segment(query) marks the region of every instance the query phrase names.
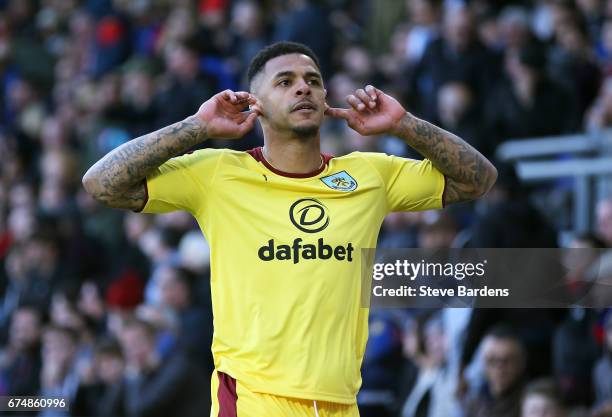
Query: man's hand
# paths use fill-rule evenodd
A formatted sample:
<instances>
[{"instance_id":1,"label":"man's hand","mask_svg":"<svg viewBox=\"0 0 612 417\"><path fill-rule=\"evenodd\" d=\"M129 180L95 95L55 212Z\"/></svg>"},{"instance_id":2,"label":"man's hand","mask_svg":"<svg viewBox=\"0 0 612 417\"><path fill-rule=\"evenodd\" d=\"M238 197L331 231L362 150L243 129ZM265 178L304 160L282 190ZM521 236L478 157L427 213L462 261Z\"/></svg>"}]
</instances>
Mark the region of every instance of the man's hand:
<instances>
[{"instance_id":1,"label":"man's hand","mask_svg":"<svg viewBox=\"0 0 612 417\"><path fill-rule=\"evenodd\" d=\"M198 121L203 122L206 130L206 137L210 139L226 139L239 138L243 136L254 127L256 118L261 114L261 109L259 103L255 97L247 92L234 92L229 89L217 94L201 105L195 116ZM244 110L250 106L250 110Z\"/></svg>"},{"instance_id":2,"label":"man's hand","mask_svg":"<svg viewBox=\"0 0 612 417\"><path fill-rule=\"evenodd\" d=\"M360 89L347 97L347 101L352 107L348 109L326 108L326 115L345 119L350 127L362 135L390 134L401 139L430 161L445 177L445 187L443 195L443 204L447 204L471 200L478 198L487 192L495 182L497 175L496 169L486 158L470 145L455 135L416 117L407 112L398 101L369 85L364 89Z\"/></svg>"},{"instance_id":3,"label":"man's hand","mask_svg":"<svg viewBox=\"0 0 612 417\"><path fill-rule=\"evenodd\" d=\"M345 119L350 127L362 135L373 135L389 133L393 134L393 129L398 125L400 120L407 112L400 103L395 99L372 86L368 85L363 89L356 90L354 94L347 96L346 100L352 107L348 109L333 108L327 107L325 114L332 117Z\"/></svg>"}]
</instances>

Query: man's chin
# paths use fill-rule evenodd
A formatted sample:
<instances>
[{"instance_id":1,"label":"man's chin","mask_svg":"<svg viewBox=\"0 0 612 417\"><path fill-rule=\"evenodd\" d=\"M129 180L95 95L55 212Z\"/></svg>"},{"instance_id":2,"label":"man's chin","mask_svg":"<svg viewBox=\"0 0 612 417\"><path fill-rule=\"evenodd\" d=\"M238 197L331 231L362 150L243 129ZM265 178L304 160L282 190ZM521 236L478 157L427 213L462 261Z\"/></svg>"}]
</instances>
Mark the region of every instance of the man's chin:
<instances>
[{"instance_id":1,"label":"man's chin","mask_svg":"<svg viewBox=\"0 0 612 417\"><path fill-rule=\"evenodd\" d=\"M297 136L307 138L313 136L317 134L320 128L320 124L312 122L313 123L303 123L298 125L294 125L292 128L293 133Z\"/></svg>"}]
</instances>

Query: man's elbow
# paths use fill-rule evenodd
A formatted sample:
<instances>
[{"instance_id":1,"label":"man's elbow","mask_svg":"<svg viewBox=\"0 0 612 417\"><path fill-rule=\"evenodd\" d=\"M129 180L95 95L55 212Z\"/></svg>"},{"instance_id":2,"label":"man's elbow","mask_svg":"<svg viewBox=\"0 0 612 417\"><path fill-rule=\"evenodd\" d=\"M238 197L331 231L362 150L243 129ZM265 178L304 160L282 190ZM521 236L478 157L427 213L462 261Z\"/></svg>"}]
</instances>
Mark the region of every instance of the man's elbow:
<instances>
[{"instance_id":1,"label":"man's elbow","mask_svg":"<svg viewBox=\"0 0 612 417\"><path fill-rule=\"evenodd\" d=\"M475 188L476 188L475 193L475 198L479 198L485 195L494 185L497 179L498 173L497 169L491 164L484 175L484 177Z\"/></svg>"},{"instance_id":2,"label":"man's elbow","mask_svg":"<svg viewBox=\"0 0 612 417\"><path fill-rule=\"evenodd\" d=\"M84 189L85 189L88 194L93 195L95 189L94 178L90 171L88 170L83 176L81 181Z\"/></svg>"},{"instance_id":3,"label":"man's elbow","mask_svg":"<svg viewBox=\"0 0 612 417\"><path fill-rule=\"evenodd\" d=\"M100 178L95 175L90 169L83 175L82 179L82 183L83 187L88 194L98 202L105 203L103 189Z\"/></svg>"}]
</instances>

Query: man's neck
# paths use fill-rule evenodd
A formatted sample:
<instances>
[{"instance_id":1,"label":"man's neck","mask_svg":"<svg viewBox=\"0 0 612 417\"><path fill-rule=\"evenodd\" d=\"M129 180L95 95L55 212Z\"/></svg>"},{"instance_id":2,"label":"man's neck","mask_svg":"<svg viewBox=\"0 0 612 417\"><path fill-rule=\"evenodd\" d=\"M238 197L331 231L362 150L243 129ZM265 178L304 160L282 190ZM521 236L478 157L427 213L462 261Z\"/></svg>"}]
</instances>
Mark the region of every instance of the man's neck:
<instances>
[{"instance_id":1,"label":"man's neck","mask_svg":"<svg viewBox=\"0 0 612 417\"><path fill-rule=\"evenodd\" d=\"M289 173L298 174L304 174L316 171L321 168L322 160L320 150L320 141L318 133L310 138L287 137L286 135L265 134L264 142L263 155L269 164L278 170Z\"/></svg>"}]
</instances>

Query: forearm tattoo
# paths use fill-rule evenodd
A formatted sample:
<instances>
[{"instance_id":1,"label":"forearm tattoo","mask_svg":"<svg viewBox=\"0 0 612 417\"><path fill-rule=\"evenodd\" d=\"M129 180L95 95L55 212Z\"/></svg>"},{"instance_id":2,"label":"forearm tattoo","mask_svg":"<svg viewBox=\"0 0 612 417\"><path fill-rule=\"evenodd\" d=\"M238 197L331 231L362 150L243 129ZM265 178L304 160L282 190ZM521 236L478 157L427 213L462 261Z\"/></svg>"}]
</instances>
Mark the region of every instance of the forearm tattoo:
<instances>
[{"instance_id":1,"label":"forearm tattoo","mask_svg":"<svg viewBox=\"0 0 612 417\"><path fill-rule=\"evenodd\" d=\"M142 183L148 174L172 157L179 155L207 138L207 130L205 124L197 120L193 116L186 119L153 132L134 139L122 145L110 152L92 166L85 175L83 182L87 190L97 200L112 207L125 208L136 210L141 209L145 201L145 188Z\"/></svg>"},{"instance_id":2,"label":"forearm tattoo","mask_svg":"<svg viewBox=\"0 0 612 417\"><path fill-rule=\"evenodd\" d=\"M487 158L466 142L457 136L428 122L415 117L407 113L401 120L396 132L398 137L402 138L412 147L429 160L446 177L445 198L445 204L469 200L477 198L488 191L495 181L497 174L495 168Z\"/></svg>"}]
</instances>

